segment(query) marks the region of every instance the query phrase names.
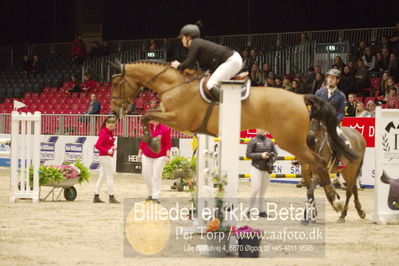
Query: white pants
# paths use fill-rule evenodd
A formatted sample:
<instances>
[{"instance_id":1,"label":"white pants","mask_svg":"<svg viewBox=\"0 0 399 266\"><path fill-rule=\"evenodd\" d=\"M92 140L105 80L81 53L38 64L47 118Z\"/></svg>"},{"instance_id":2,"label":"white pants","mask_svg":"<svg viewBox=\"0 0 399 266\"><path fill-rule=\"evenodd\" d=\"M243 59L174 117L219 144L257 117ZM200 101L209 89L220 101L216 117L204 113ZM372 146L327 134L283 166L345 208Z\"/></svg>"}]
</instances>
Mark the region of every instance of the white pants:
<instances>
[{"instance_id":1,"label":"white pants","mask_svg":"<svg viewBox=\"0 0 399 266\"><path fill-rule=\"evenodd\" d=\"M160 192L161 188L162 173L166 162L166 158L165 156L157 158L153 158L147 157L143 154L142 161L142 174L147 185L149 195L152 196L152 199L159 199Z\"/></svg>"},{"instance_id":2,"label":"white pants","mask_svg":"<svg viewBox=\"0 0 399 266\"><path fill-rule=\"evenodd\" d=\"M207 83L207 87L210 89L224 80L228 80L235 76L242 69L243 63L242 59L239 53L238 52L234 52L234 54L230 57L214 71Z\"/></svg>"},{"instance_id":3,"label":"white pants","mask_svg":"<svg viewBox=\"0 0 399 266\"><path fill-rule=\"evenodd\" d=\"M96 186L95 194L99 194L104 180L107 179L108 187L108 193L109 195L113 195L113 158L110 156L99 156L100 165L101 165L99 177L97 181Z\"/></svg>"},{"instance_id":4,"label":"white pants","mask_svg":"<svg viewBox=\"0 0 399 266\"><path fill-rule=\"evenodd\" d=\"M257 196L258 196L259 209L259 212L265 212L265 194L267 186L269 182L269 173L266 171L262 171L253 166L251 166L250 171L251 185L251 189L249 203L249 207L250 209L254 208L255 201Z\"/></svg>"}]
</instances>

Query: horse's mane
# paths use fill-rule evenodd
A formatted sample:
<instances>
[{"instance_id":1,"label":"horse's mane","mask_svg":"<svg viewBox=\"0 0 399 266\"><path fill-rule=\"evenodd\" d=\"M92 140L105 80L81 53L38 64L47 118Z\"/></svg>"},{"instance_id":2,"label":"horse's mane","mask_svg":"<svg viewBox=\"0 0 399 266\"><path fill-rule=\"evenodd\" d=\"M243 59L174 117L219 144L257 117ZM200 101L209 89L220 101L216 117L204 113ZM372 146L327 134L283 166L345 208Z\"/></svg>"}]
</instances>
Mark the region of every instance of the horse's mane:
<instances>
[{"instance_id":1,"label":"horse's mane","mask_svg":"<svg viewBox=\"0 0 399 266\"><path fill-rule=\"evenodd\" d=\"M179 72L181 74L185 77L189 77L188 78L200 76L204 74L204 72L200 70L192 69L187 69L184 71L180 71L172 67L171 68L170 62L154 60L150 60L146 59L148 60L138 60L127 64L150 64L163 66L167 67L168 66L172 69Z\"/></svg>"}]
</instances>

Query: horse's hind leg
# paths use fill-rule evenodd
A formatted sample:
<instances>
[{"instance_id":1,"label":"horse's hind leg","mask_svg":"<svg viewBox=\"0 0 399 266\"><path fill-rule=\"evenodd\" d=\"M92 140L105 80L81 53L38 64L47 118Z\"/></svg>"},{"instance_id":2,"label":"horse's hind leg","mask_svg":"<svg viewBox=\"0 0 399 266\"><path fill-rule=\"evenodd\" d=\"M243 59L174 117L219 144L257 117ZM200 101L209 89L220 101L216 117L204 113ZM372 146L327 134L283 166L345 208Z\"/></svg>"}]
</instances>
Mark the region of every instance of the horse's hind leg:
<instances>
[{"instance_id":1,"label":"horse's hind leg","mask_svg":"<svg viewBox=\"0 0 399 266\"><path fill-rule=\"evenodd\" d=\"M337 222L341 223L345 222L345 218L347 214L348 208L348 204L350 199L352 195L352 186L348 186L346 189L346 199L344 207L339 218Z\"/></svg>"},{"instance_id":2,"label":"horse's hind leg","mask_svg":"<svg viewBox=\"0 0 399 266\"><path fill-rule=\"evenodd\" d=\"M358 190L356 182L353 186L354 201L356 209L360 218L364 219L366 216L366 214L362 209L358 196Z\"/></svg>"},{"instance_id":3,"label":"horse's hind leg","mask_svg":"<svg viewBox=\"0 0 399 266\"><path fill-rule=\"evenodd\" d=\"M327 198L330 203L336 212L343 210L342 209L342 203L339 196L333 187L331 183L330 177L327 168L327 164L325 160L307 147L308 146L303 146L301 151L295 154L298 158L301 163L309 164L312 170L313 175L317 175L320 179L320 184L324 189Z\"/></svg>"}]
</instances>

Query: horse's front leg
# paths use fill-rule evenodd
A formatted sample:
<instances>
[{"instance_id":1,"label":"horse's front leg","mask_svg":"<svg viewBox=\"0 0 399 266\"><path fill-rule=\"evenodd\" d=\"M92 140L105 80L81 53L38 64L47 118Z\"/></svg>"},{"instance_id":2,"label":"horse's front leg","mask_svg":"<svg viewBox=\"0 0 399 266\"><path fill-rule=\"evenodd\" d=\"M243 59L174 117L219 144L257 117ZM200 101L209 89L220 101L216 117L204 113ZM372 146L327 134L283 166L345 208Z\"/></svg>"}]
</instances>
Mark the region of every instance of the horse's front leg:
<instances>
[{"instance_id":1,"label":"horse's front leg","mask_svg":"<svg viewBox=\"0 0 399 266\"><path fill-rule=\"evenodd\" d=\"M143 140L144 142L149 144L151 151L155 153L159 153L161 148L161 140L159 136L157 137L152 137L150 132L149 121L154 120L164 124L170 124L170 121L173 121L173 115L169 113L164 113L159 110L153 110L146 112L143 116L141 121L143 132Z\"/></svg>"},{"instance_id":2,"label":"horse's front leg","mask_svg":"<svg viewBox=\"0 0 399 266\"><path fill-rule=\"evenodd\" d=\"M315 175L312 179L306 178L305 177L307 189L307 200L304 211L304 216L302 222L303 224L314 223L316 222L317 211L314 196L314 191L319 181L318 179ZM312 177L312 173L308 173L309 176Z\"/></svg>"}]
</instances>

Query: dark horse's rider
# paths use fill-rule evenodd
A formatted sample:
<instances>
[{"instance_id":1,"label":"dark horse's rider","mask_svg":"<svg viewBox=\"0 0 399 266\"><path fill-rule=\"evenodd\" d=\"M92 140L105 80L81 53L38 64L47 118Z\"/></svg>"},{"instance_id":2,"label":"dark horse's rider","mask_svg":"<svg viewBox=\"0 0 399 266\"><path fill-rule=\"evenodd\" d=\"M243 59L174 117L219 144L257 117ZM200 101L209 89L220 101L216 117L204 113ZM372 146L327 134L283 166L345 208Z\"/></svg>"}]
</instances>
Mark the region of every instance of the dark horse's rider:
<instances>
[{"instance_id":1,"label":"dark horse's rider","mask_svg":"<svg viewBox=\"0 0 399 266\"><path fill-rule=\"evenodd\" d=\"M218 99L220 94L220 82L223 80L227 80L235 76L242 68L242 59L238 52L232 50L226 47L200 38L200 31L197 25L188 24L181 29L179 37L184 47L188 48L188 57L181 63L177 61L172 62L171 66L181 71L191 67L197 62L202 70L209 70L212 74L207 83L207 86L213 95Z\"/></svg>"}]
</instances>

